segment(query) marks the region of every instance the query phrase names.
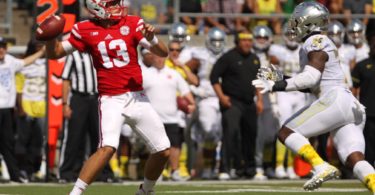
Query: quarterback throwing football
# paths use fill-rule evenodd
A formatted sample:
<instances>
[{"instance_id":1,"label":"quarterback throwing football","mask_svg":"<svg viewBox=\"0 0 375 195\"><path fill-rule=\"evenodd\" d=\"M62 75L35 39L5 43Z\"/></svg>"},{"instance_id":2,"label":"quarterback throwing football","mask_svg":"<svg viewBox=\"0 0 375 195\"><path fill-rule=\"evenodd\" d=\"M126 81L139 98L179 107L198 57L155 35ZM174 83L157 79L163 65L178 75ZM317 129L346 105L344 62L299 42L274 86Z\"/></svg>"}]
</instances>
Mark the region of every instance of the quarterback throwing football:
<instances>
[{"instance_id":1,"label":"quarterback throwing football","mask_svg":"<svg viewBox=\"0 0 375 195\"><path fill-rule=\"evenodd\" d=\"M76 23L73 28L69 39L62 42L53 39L46 42L48 57L54 59L60 58L76 50L81 52L85 51L91 54L97 74L99 98L99 131L100 138L97 152L92 155L85 163L70 195L81 195L88 185L93 182L96 176L110 159L118 147L120 134L123 123L127 123L144 139L150 150L151 154L146 164L144 181L136 195L154 195L153 188L164 167L169 155L170 143L162 123L143 91L141 68L138 63L137 46L141 45L159 56L166 57L168 54L166 46L154 36L154 27L144 23L140 17L128 15L128 8L123 0L85 0L86 6L93 17L92 19Z\"/></svg>"}]
</instances>

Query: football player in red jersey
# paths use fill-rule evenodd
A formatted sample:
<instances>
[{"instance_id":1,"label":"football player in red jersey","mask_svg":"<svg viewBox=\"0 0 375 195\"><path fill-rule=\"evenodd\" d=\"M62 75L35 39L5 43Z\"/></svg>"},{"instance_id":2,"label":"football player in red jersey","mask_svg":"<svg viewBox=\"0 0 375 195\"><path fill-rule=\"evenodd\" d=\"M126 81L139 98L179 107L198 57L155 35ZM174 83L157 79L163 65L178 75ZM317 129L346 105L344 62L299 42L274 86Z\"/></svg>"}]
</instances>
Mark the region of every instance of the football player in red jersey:
<instances>
[{"instance_id":1,"label":"football player in red jersey","mask_svg":"<svg viewBox=\"0 0 375 195\"><path fill-rule=\"evenodd\" d=\"M146 164L144 181L136 195L146 195L154 194L153 188L164 167L169 155L170 142L166 134L162 123L157 114L151 106L148 99L143 93L141 68L138 63L137 46L140 45L148 49L155 54L165 58L168 54L166 46L154 35L154 26L144 23L140 17L127 15L128 9L124 0L86 0L86 6L93 17L92 19L76 23L73 28L69 39L61 42L54 39L46 42L48 58L58 59L76 50L89 52L92 56L97 73L99 97L99 131L100 138L97 152L92 155L85 163L70 195L81 195L88 185L93 182L96 176L110 159L119 145L119 138L122 124L127 123L144 139L150 150L151 154Z\"/></svg>"}]
</instances>

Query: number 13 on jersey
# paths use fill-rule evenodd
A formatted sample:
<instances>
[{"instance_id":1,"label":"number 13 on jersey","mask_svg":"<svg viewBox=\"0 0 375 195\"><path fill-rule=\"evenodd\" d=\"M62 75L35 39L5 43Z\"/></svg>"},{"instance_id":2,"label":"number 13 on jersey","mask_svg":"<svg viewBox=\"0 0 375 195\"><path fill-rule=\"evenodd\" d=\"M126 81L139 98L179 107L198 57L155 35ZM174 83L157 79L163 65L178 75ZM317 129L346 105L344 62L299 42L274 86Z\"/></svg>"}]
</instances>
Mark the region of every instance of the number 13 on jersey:
<instances>
[{"instance_id":1,"label":"number 13 on jersey","mask_svg":"<svg viewBox=\"0 0 375 195\"><path fill-rule=\"evenodd\" d=\"M112 58L112 59L108 56L108 52L106 43L105 41L101 41L98 45L98 50L100 51L103 61L103 66L107 68L112 68L113 66L120 67L126 66L130 61L129 55L127 51L127 47L125 41L121 39L110 40L108 47L109 50L115 50L118 57L119 58Z\"/></svg>"}]
</instances>

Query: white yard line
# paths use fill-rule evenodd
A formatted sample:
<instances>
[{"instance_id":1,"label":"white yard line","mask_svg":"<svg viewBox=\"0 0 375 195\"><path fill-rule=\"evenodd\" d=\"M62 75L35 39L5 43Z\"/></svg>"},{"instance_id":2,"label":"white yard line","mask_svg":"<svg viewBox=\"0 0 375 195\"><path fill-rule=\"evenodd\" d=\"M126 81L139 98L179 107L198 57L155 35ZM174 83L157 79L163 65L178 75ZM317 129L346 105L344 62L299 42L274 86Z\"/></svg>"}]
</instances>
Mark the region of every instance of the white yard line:
<instances>
[{"instance_id":1,"label":"white yard line","mask_svg":"<svg viewBox=\"0 0 375 195\"><path fill-rule=\"evenodd\" d=\"M215 190L195 190L187 191L189 190L181 191L183 190L175 191L158 191L158 193L175 194L173 193L185 194L189 194L194 193L198 194L219 193L233 193L254 192L279 192L296 193L307 192L300 189L295 189L291 188L285 189L259 189L254 188L250 189L235 189ZM322 188L314 192L314 193L325 192L363 192L367 191L366 189L346 188L339 188L341 189L335 188Z\"/></svg>"},{"instance_id":2,"label":"white yard line","mask_svg":"<svg viewBox=\"0 0 375 195\"><path fill-rule=\"evenodd\" d=\"M208 181L190 181L180 182L168 181L158 182L157 185L163 185L161 186L170 185L175 185L198 186L235 186L254 185L267 185L271 184L270 187L276 187L273 185L282 184L302 184L308 180L268 180L264 181L244 180L221 181L215 180L210 180ZM15 183L0 183L0 187L13 186L56 186L73 185L74 183L61 184L57 183L29 183L25 184ZM96 182L92 185L123 185L128 186L139 185L143 181L125 181L121 183L113 183L111 184L109 183ZM360 183L359 180L333 180L328 182L332 184L353 184Z\"/></svg>"}]
</instances>

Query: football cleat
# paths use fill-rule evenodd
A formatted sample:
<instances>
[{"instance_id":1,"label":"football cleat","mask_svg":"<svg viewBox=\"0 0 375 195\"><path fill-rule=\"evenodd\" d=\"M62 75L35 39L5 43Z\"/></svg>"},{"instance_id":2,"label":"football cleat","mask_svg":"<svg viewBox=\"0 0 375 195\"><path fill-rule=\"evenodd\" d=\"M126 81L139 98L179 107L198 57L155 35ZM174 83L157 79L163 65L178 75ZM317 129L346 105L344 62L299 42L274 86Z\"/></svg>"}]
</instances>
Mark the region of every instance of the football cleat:
<instances>
[{"instance_id":1,"label":"football cleat","mask_svg":"<svg viewBox=\"0 0 375 195\"><path fill-rule=\"evenodd\" d=\"M142 184L141 184L138 191L137 191L135 195L155 195L155 192L152 190L146 192L142 187Z\"/></svg>"},{"instance_id":2,"label":"football cleat","mask_svg":"<svg viewBox=\"0 0 375 195\"><path fill-rule=\"evenodd\" d=\"M172 181L186 181L190 179L190 176L182 176L179 171L180 170L176 170L171 173L171 177Z\"/></svg>"},{"instance_id":3,"label":"football cleat","mask_svg":"<svg viewBox=\"0 0 375 195\"><path fill-rule=\"evenodd\" d=\"M365 181L366 182L364 182L366 186L369 190L375 194L375 174L371 174L367 176L366 175Z\"/></svg>"},{"instance_id":4,"label":"football cleat","mask_svg":"<svg viewBox=\"0 0 375 195\"><path fill-rule=\"evenodd\" d=\"M282 166L278 166L277 168L276 166L275 173L275 177L278 179L283 179L288 177L287 173L286 172L284 167Z\"/></svg>"},{"instance_id":5,"label":"football cleat","mask_svg":"<svg viewBox=\"0 0 375 195\"><path fill-rule=\"evenodd\" d=\"M318 189L322 184L323 183L329 180L335 179L339 179L341 174L340 175L340 171L335 167L331 165L327 164L326 163L326 167L320 171L315 173L314 172L314 176L304 184L303 188L307 191L312 191Z\"/></svg>"},{"instance_id":6,"label":"football cleat","mask_svg":"<svg viewBox=\"0 0 375 195\"><path fill-rule=\"evenodd\" d=\"M259 181L263 181L268 180L268 178L264 173L264 169L262 168L256 168L256 173L254 177L253 176L253 180Z\"/></svg>"},{"instance_id":7,"label":"football cleat","mask_svg":"<svg viewBox=\"0 0 375 195\"><path fill-rule=\"evenodd\" d=\"M218 179L221 181L226 180L230 180L231 178L229 174L225 172L221 172L223 173L219 173Z\"/></svg>"}]
</instances>

